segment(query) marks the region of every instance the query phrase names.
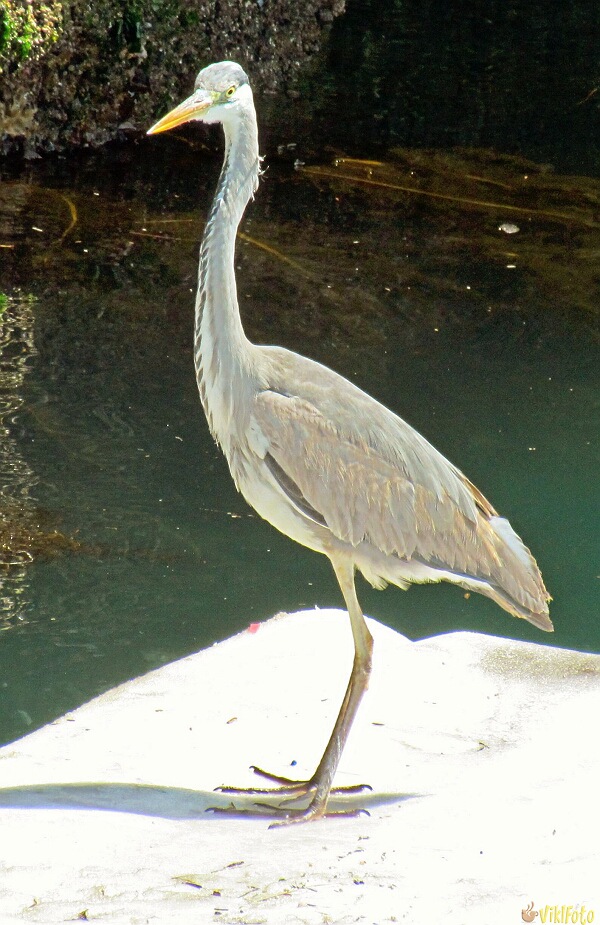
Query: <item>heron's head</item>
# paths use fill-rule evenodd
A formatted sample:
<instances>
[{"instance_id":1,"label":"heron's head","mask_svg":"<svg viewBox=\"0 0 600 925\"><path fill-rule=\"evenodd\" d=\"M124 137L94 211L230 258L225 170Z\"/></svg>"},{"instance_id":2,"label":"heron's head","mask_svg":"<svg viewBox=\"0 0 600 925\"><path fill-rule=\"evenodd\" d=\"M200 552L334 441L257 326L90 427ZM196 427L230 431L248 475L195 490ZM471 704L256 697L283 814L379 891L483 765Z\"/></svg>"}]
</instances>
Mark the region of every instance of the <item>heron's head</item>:
<instances>
[{"instance_id":1,"label":"heron's head","mask_svg":"<svg viewBox=\"0 0 600 925\"><path fill-rule=\"evenodd\" d=\"M224 122L251 99L251 92L247 75L237 63L226 61L210 65L200 71L196 79L194 93L163 117L147 131L147 135L163 132L190 121L201 121L207 123Z\"/></svg>"}]
</instances>

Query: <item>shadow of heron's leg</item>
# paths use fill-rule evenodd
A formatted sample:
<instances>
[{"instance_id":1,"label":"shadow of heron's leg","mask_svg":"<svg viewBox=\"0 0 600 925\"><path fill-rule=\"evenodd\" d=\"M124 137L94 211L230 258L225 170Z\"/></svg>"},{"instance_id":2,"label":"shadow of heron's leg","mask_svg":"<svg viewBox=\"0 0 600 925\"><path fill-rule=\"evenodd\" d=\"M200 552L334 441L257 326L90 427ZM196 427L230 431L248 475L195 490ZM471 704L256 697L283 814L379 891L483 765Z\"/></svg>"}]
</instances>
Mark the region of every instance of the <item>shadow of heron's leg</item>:
<instances>
[{"instance_id":1,"label":"shadow of heron's leg","mask_svg":"<svg viewBox=\"0 0 600 925\"><path fill-rule=\"evenodd\" d=\"M266 772L259 768L252 768L256 773L280 785L272 788L249 788L219 787L219 792L263 796L279 800L279 804L256 804L268 808L270 816L278 816L273 826L309 821L328 815L326 811L327 801L332 790L333 779L361 700L367 687L371 670L373 641L368 629L357 598L354 583L354 564L345 558L338 558L331 555L331 560L347 606L353 635L355 652L352 671L339 713L329 740L315 773L308 781L298 781ZM285 804L309 795L311 799L307 809L293 809ZM352 787L334 788L333 793L355 793L370 789L368 785L358 785ZM336 815L356 815L361 811L351 808L331 814ZM228 808L222 808L218 812L229 812ZM232 806L231 812L237 812Z\"/></svg>"}]
</instances>

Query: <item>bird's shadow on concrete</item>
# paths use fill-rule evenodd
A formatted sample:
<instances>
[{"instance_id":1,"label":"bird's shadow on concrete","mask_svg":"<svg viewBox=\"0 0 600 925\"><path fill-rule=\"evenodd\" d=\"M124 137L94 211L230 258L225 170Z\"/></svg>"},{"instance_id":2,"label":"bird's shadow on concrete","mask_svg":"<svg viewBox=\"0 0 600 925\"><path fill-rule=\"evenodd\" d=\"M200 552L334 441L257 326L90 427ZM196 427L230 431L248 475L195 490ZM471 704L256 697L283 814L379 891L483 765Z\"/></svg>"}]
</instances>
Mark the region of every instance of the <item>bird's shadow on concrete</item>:
<instances>
[{"instance_id":1,"label":"bird's shadow on concrete","mask_svg":"<svg viewBox=\"0 0 600 925\"><path fill-rule=\"evenodd\" d=\"M230 817L248 817L268 819L274 817L264 805L269 795L232 794L172 787L131 783L93 782L77 782L19 786L0 789L0 808L27 809L76 809L120 812L174 820L211 819ZM342 798L332 797L328 808L335 813L342 811L356 815L363 811L367 812L376 807L400 802L425 795L421 794L367 792ZM258 799L263 803L262 807L255 806Z\"/></svg>"}]
</instances>

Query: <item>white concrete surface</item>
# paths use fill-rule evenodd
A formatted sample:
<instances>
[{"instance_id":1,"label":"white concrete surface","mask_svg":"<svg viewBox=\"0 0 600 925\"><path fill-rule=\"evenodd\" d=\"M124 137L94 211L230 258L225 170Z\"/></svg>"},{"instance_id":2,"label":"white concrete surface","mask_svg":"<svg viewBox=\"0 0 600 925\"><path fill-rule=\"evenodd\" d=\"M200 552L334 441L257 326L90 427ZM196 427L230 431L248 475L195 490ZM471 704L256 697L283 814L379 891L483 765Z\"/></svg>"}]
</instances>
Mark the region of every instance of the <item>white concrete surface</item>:
<instances>
[{"instance_id":1,"label":"white concrete surface","mask_svg":"<svg viewBox=\"0 0 600 925\"><path fill-rule=\"evenodd\" d=\"M376 645L373 677L341 762L338 784L370 782L374 793L346 799L367 807L371 814L269 830L267 819L216 815L204 811L229 799L212 792L220 784L250 785L257 782L247 767L253 763L290 776L309 775L320 756L340 703L351 664L351 638L346 615L336 610L282 615L220 644L120 686L40 730L0 750L0 922L60 923L85 919L117 925L149 923L368 923L406 922L427 925L508 925L525 921L520 912L532 903L536 923L600 921L600 836L599 775L600 657L469 633L457 633L413 643L378 622L370 621Z\"/></svg>"}]
</instances>

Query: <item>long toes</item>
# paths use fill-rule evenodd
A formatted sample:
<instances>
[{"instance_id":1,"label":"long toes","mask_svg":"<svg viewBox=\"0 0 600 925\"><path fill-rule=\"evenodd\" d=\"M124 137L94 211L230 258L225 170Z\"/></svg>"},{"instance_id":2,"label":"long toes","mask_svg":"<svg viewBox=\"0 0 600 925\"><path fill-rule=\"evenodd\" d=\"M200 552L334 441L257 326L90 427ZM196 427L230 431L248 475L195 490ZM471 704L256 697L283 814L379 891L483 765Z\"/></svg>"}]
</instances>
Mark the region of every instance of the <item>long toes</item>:
<instances>
[{"instance_id":1,"label":"long toes","mask_svg":"<svg viewBox=\"0 0 600 925\"><path fill-rule=\"evenodd\" d=\"M239 808L232 805L225 807L208 807L205 811L215 815L238 816L257 818L273 819L268 828L274 828L289 825L315 821L321 818L351 818L371 814L365 809L360 809L329 811L321 809L296 809L280 806L275 806L266 803L257 802L250 808Z\"/></svg>"},{"instance_id":2,"label":"long toes","mask_svg":"<svg viewBox=\"0 0 600 925\"><path fill-rule=\"evenodd\" d=\"M227 794L246 795L259 795L268 792L264 789L256 788L244 788L232 786L226 786L224 785L214 788L214 792Z\"/></svg>"},{"instance_id":3,"label":"long toes","mask_svg":"<svg viewBox=\"0 0 600 925\"><path fill-rule=\"evenodd\" d=\"M370 817L370 813L365 809L331 810L327 810L323 807L313 808L309 807L304 810L283 809L284 816L278 818L269 825L269 829L294 824L299 824L307 822L315 821L322 818L350 818L357 817L364 814Z\"/></svg>"},{"instance_id":4,"label":"long toes","mask_svg":"<svg viewBox=\"0 0 600 925\"><path fill-rule=\"evenodd\" d=\"M312 787L303 782L294 782L290 785L273 788L246 788L227 786L222 786L215 788L215 792L234 795L261 796L267 796L277 798L287 798L296 799L307 795L311 791Z\"/></svg>"},{"instance_id":5,"label":"long toes","mask_svg":"<svg viewBox=\"0 0 600 925\"><path fill-rule=\"evenodd\" d=\"M217 815L235 816L260 817L264 817L265 814L254 809L250 808L238 808L232 805L225 807L206 807L205 812Z\"/></svg>"},{"instance_id":6,"label":"long toes","mask_svg":"<svg viewBox=\"0 0 600 925\"><path fill-rule=\"evenodd\" d=\"M224 785L215 788L216 791L228 794L263 795L267 796L297 798L308 795L316 789L316 784L311 780L296 780L266 771L256 766L251 766L252 771L277 786L271 787L237 787Z\"/></svg>"},{"instance_id":7,"label":"long toes","mask_svg":"<svg viewBox=\"0 0 600 925\"><path fill-rule=\"evenodd\" d=\"M212 812L220 814L275 817L270 827L274 827L312 821L324 817L354 817L364 813L370 815L365 809L350 807L327 811L326 804L329 793L335 796L346 796L372 790L369 784L360 784L336 787L326 793L324 797L320 790L320 784L316 778L306 781L296 780L269 772L257 766L250 766L253 772L275 786L267 787L246 787L222 786L215 788L217 792L225 794L261 798L253 802L253 808L246 807L238 810L235 806L210 808ZM312 795L312 799L305 808L297 808L289 804ZM315 793L319 793L318 801Z\"/></svg>"},{"instance_id":8,"label":"long toes","mask_svg":"<svg viewBox=\"0 0 600 925\"><path fill-rule=\"evenodd\" d=\"M317 781L313 780L307 781L300 781L292 779L269 772L257 766L252 765L250 768L254 773L268 780L281 785L284 787L303 789L306 793L317 788ZM367 791L372 791L372 786L368 784L359 784L336 787L332 788L331 793L336 794L348 794L359 793Z\"/></svg>"},{"instance_id":9,"label":"long toes","mask_svg":"<svg viewBox=\"0 0 600 925\"><path fill-rule=\"evenodd\" d=\"M311 781L299 781L283 776L277 775L271 772L266 771L260 767L252 765L250 768L254 773L272 782L280 784L284 786L304 786L308 789L314 787Z\"/></svg>"},{"instance_id":10,"label":"long toes","mask_svg":"<svg viewBox=\"0 0 600 925\"><path fill-rule=\"evenodd\" d=\"M282 795L281 791L268 790L264 791L242 791L231 788L227 791L223 788L219 788L224 792L231 792L246 795L274 796L278 798L278 803L269 803L256 800L251 807L236 807L232 802L229 806L215 807L208 807L206 811L218 815L241 816L258 818L262 817L274 819L269 828L314 821L323 818L352 818L363 814L369 816L368 810L361 808L342 808L335 810L327 810L325 801L321 801L316 805L310 804L304 808L295 808L288 805L306 794L290 796L286 799L281 799Z\"/></svg>"},{"instance_id":11,"label":"long toes","mask_svg":"<svg viewBox=\"0 0 600 925\"><path fill-rule=\"evenodd\" d=\"M368 784L358 784L356 785L351 785L345 786L335 787L330 790L331 794L348 794L361 793L373 790L372 786Z\"/></svg>"},{"instance_id":12,"label":"long toes","mask_svg":"<svg viewBox=\"0 0 600 925\"><path fill-rule=\"evenodd\" d=\"M308 811L310 810L294 812L288 810L284 815L269 824L268 828L271 829L295 824L299 824L314 821L324 816L324 812L316 813Z\"/></svg>"}]
</instances>

